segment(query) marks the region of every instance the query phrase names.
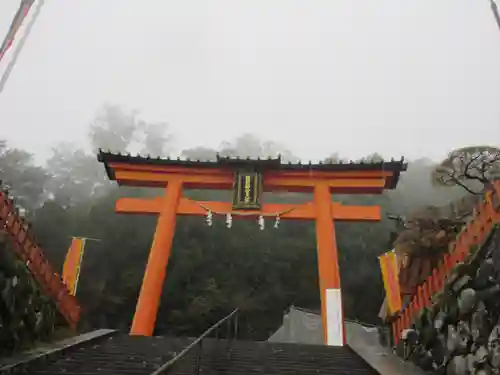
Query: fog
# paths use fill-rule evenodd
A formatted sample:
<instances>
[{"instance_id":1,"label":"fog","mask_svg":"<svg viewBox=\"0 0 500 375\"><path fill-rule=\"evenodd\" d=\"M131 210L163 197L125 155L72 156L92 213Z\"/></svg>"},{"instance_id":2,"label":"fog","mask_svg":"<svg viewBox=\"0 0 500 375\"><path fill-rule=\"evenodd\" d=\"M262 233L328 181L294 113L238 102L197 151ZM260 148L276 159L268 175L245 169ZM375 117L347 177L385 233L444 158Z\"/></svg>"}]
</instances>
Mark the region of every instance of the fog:
<instances>
[{"instance_id":1,"label":"fog","mask_svg":"<svg viewBox=\"0 0 500 375\"><path fill-rule=\"evenodd\" d=\"M9 145L33 152L41 162L49 155L50 147L60 141L83 142L90 122L101 105L113 102L127 109L138 109L147 120L168 122L175 137L176 152L195 146L216 147L224 140L249 132L284 144L301 158L317 160L335 152L355 158L377 151L387 157L394 156L442 158L451 148L472 144L500 145L498 126L500 115L500 35L487 0L380 0L376 1L318 0L177 0L89 0L67 1L47 0L4 91L0 96L0 128ZM1 0L0 5L0 37L4 37L20 0ZM0 75L13 54L11 49L0 65ZM14 47L23 33L21 29Z\"/></svg>"}]
</instances>

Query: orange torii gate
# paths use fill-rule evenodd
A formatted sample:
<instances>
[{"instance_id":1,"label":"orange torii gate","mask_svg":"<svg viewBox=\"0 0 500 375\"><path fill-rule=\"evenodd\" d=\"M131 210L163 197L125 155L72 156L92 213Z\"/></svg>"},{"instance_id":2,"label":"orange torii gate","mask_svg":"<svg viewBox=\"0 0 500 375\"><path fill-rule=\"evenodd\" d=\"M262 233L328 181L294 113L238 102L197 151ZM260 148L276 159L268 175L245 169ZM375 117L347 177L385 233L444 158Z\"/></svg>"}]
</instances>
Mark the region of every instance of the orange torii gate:
<instances>
[{"instance_id":1,"label":"orange torii gate","mask_svg":"<svg viewBox=\"0 0 500 375\"><path fill-rule=\"evenodd\" d=\"M334 224L334 220L355 221L378 221L381 217L379 206L345 206L331 200L331 194L380 194L386 189L395 189L401 171L406 170L406 164L400 161L369 163L293 164L282 164L280 158L255 160L223 157L217 157L217 161L197 161L154 158L110 153L99 150L98 160L104 164L109 178L124 186L153 187L165 188L164 196L151 199L120 198L115 205L118 213L159 215L130 334L149 336L153 334L176 224L176 215L197 215L211 217L212 213L229 216L234 215L259 218L268 217L297 220L315 220L318 257L318 265L323 327L325 344L340 346L345 345L338 259ZM263 191L313 192L314 200L304 204L267 204L261 201ZM233 190L233 202L196 201L183 196L183 189L202 189Z\"/></svg>"}]
</instances>

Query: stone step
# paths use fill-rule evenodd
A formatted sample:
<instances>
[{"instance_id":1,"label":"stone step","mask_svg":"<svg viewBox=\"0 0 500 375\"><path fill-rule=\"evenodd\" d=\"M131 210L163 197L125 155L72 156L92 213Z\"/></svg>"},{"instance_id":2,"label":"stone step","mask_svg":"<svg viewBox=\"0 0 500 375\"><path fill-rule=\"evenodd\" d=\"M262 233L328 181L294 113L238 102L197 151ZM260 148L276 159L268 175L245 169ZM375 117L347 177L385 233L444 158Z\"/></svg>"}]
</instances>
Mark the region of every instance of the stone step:
<instances>
[{"instance_id":1,"label":"stone step","mask_svg":"<svg viewBox=\"0 0 500 375\"><path fill-rule=\"evenodd\" d=\"M200 368L200 374L208 375L231 374L240 375L259 374L275 375L282 374L299 374L303 375L316 374L332 374L373 375L378 373L370 366L349 347L333 347L293 344L273 344L266 342L253 342L235 341L228 346L225 341L218 342L213 339L206 339L203 344ZM173 368L171 374L182 375L193 374L196 364L196 348L190 356Z\"/></svg>"},{"instance_id":2,"label":"stone step","mask_svg":"<svg viewBox=\"0 0 500 375\"><path fill-rule=\"evenodd\" d=\"M76 348L60 358L50 363L34 368L30 368L26 374L35 375L56 375L60 374L73 375L100 374L105 375L147 375L172 358L185 347L194 340L187 338L149 337L131 336L124 334L117 334L97 343Z\"/></svg>"},{"instance_id":3,"label":"stone step","mask_svg":"<svg viewBox=\"0 0 500 375\"><path fill-rule=\"evenodd\" d=\"M205 339L202 344L200 360L200 375L250 375L254 374L269 375L285 375L289 374L304 375L332 374L347 375L377 375L375 371L349 347L330 347L324 346L243 341L231 341L211 339ZM93 374L112 375L148 375L173 358L183 349L193 342L194 338L150 337L131 336L124 334L116 334L96 342L74 348L55 360L33 366L23 373L33 375L88 375ZM172 375L195 375L199 349L195 347L167 372Z\"/></svg>"}]
</instances>

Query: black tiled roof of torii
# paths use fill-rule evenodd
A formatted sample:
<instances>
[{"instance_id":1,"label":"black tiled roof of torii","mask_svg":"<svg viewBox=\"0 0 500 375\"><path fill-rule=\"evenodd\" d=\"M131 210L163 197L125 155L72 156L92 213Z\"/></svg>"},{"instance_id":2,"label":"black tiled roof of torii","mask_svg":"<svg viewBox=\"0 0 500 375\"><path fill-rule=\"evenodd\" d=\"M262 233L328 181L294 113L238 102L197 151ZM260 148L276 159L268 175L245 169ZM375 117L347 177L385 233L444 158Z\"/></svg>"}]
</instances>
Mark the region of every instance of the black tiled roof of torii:
<instances>
[{"instance_id":1,"label":"black tiled roof of torii","mask_svg":"<svg viewBox=\"0 0 500 375\"><path fill-rule=\"evenodd\" d=\"M98 161L106 164L116 162L141 164L183 166L194 168L212 168L217 167L251 163L256 163L270 169L283 170L314 170L337 171L356 171L377 170L390 171L395 173L394 177L399 176L399 173L408 169L403 157L398 161L391 159L391 161L371 162L347 162L327 163L323 162L315 163L310 162L306 163L299 162L295 163L281 163L281 157L257 158L258 159L235 157L222 157L217 154L217 160L198 160L175 158L168 158L135 155L99 150L98 157Z\"/></svg>"}]
</instances>

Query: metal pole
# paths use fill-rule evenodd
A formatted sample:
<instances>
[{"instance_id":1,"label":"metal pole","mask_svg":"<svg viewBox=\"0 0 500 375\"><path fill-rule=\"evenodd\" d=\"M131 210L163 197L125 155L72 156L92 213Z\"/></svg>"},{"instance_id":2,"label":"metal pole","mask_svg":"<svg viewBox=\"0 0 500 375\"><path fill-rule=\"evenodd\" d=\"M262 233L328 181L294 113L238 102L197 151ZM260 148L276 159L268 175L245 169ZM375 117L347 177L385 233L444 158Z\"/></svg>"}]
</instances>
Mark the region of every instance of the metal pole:
<instances>
[{"instance_id":1,"label":"metal pole","mask_svg":"<svg viewBox=\"0 0 500 375\"><path fill-rule=\"evenodd\" d=\"M232 318L227 321L227 327L226 340L229 340L231 335L231 325L233 318Z\"/></svg>"},{"instance_id":2,"label":"metal pole","mask_svg":"<svg viewBox=\"0 0 500 375\"><path fill-rule=\"evenodd\" d=\"M198 345L198 350L196 364L196 370L195 374L198 375L199 375L200 371L201 360L202 350L202 346L203 340L201 340Z\"/></svg>"},{"instance_id":3,"label":"metal pole","mask_svg":"<svg viewBox=\"0 0 500 375\"><path fill-rule=\"evenodd\" d=\"M235 317L234 328L234 338L235 342L237 340L238 332L239 315L239 313L237 313Z\"/></svg>"}]
</instances>

